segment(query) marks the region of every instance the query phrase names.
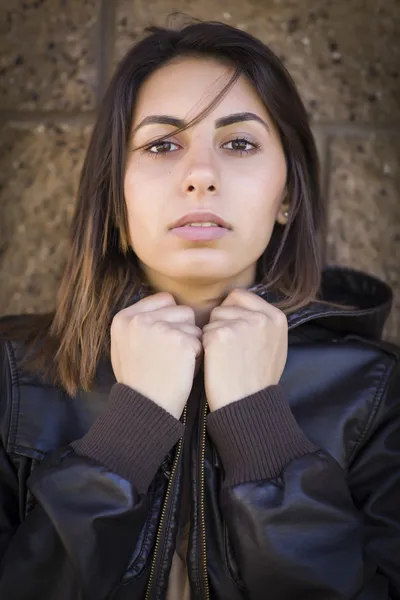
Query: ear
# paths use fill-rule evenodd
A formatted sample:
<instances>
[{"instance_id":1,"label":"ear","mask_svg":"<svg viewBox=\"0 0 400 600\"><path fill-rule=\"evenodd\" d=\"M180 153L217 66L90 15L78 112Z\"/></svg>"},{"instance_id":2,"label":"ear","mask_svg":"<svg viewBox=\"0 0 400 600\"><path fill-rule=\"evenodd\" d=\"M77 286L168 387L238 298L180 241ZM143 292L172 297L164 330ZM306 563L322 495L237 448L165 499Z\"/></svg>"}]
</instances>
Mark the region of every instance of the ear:
<instances>
[{"instance_id":1,"label":"ear","mask_svg":"<svg viewBox=\"0 0 400 600\"><path fill-rule=\"evenodd\" d=\"M276 218L276 222L281 225L284 226L287 224L289 217L290 212L290 208L288 200L284 198L279 207L279 209Z\"/></svg>"}]
</instances>

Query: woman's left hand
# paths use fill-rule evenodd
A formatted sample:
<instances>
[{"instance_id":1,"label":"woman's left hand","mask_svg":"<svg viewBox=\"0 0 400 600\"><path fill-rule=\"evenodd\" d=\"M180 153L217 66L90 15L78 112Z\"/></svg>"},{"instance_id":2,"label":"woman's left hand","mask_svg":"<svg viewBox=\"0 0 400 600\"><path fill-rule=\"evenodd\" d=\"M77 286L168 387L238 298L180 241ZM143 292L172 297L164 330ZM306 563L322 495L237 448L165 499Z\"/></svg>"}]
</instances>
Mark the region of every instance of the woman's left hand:
<instances>
[{"instance_id":1,"label":"woman's left hand","mask_svg":"<svg viewBox=\"0 0 400 600\"><path fill-rule=\"evenodd\" d=\"M210 409L213 411L279 382L286 362L288 349L288 326L285 314L280 310L248 290L237 289L232 291L220 306L213 309L209 322L203 329L204 367L205 390Z\"/></svg>"}]
</instances>

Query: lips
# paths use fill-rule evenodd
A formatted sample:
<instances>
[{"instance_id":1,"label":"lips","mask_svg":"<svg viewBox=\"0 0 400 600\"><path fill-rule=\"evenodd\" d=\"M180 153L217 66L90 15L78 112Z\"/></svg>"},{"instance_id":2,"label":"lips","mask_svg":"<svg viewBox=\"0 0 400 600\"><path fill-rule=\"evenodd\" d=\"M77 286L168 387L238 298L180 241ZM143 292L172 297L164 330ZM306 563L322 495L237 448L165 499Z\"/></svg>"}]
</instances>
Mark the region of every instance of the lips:
<instances>
[{"instance_id":1,"label":"lips","mask_svg":"<svg viewBox=\"0 0 400 600\"><path fill-rule=\"evenodd\" d=\"M208 212L196 212L194 213L189 213L185 215L173 223L169 228L170 230L179 228L184 227L193 223L214 223L220 227L231 231L231 226L225 221L220 217L214 213Z\"/></svg>"}]
</instances>

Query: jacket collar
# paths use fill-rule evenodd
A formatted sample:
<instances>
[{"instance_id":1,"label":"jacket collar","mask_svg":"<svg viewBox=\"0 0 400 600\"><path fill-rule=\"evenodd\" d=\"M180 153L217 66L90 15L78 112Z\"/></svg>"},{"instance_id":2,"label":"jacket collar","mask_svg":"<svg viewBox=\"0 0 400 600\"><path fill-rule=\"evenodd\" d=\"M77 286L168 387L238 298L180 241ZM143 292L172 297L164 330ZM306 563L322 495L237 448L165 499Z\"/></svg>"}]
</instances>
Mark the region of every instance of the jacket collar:
<instances>
[{"instance_id":1,"label":"jacket collar","mask_svg":"<svg viewBox=\"0 0 400 600\"><path fill-rule=\"evenodd\" d=\"M312 302L288 316L289 329L293 329L307 322L316 321L328 329L339 333L359 335L376 339L380 338L386 321L391 309L393 298L393 293L389 285L371 275L353 269L342 267L326 267L322 273L319 297L324 303ZM333 306L338 304L342 306Z\"/></svg>"},{"instance_id":2,"label":"jacket collar","mask_svg":"<svg viewBox=\"0 0 400 600\"><path fill-rule=\"evenodd\" d=\"M305 323L316 322L327 329L340 334L352 334L370 338L379 339L392 305L392 290L386 283L370 275L352 269L340 267L328 267L323 270L319 297L327 304L313 302L288 315L289 331ZM109 358L103 358L99 364L96 380L99 385L116 383ZM253 291L269 302L276 302L278 298L277 294L270 291ZM132 298L134 303L150 292L144 287ZM335 306L329 303L340 304L343 308Z\"/></svg>"},{"instance_id":3,"label":"jacket collar","mask_svg":"<svg viewBox=\"0 0 400 600\"><path fill-rule=\"evenodd\" d=\"M343 334L352 334L377 339L381 337L384 326L391 309L393 298L393 293L389 285L369 274L350 268L335 266L330 266L323 269L321 276L321 283L318 298L325 303L314 301L292 313L288 315L289 331L307 322L317 321L324 327L332 331ZM283 298L273 290L268 291L255 287L249 289L271 303ZM137 301L148 294L149 290L143 285L141 290L134 295L133 302Z\"/></svg>"}]
</instances>

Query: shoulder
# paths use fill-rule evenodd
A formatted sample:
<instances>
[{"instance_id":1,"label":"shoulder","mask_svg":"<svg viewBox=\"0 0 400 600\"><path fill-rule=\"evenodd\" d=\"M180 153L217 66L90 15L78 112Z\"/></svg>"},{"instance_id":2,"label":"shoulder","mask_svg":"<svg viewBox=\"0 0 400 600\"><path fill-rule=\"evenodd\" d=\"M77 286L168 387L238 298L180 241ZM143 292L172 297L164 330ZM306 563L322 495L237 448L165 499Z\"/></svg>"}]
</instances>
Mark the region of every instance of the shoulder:
<instances>
[{"instance_id":1,"label":"shoulder","mask_svg":"<svg viewBox=\"0 0 400 600\"><path fill-rule=\"evenodd\" d=\"M292 345L282 380L290 405L300 425L312 441L332 455L344 469L348 469L361 450L369 445L377 432L386 429L391 430L400 426L400 348L394 344L365 336L337 333L314 323L306 329L299 328L296 342Z\"/></svg>"},{"instance_id":2,"label":"shoulder","mask_svg":"<svg viewBox=\"0 0 400 600\"><path fill-rule=\"evenodd\" d=\"M385 341L377 337L360 335L360 334L332 329L322 321L316 321L299 326L289 333L289 341L293 340L294 346L299 344L305 348L314 348L316 351L320 351L325 357L329 354L334 355L340 362L340 357L351 362L353 359L357 362L364 361L370 363L381 363L389 366L395 366L400 360L400 346L388 341Z\"/></svg>"},{"instance_id":3,"label":"shoulder","mask_svg":"<svg viewBox=\"0 0 400 600\"><path fill-rule=\"evenodd\" d=\"M355 335L348 335L343 338L341 345L345 351L351 352L358 356L366 362L368 366L382 366L382 372L389 376L396 373L400 366L400 347L394 343L378 339L373 339Z\"/></svg>"},{"instance_id":4,"label":"shoulder","mask_svg":"<svg viewBox=\"0 0 400 600\"><path fill-rule=\"evenodd\" d=\"M366 427L374 416L383 410L390 404L393 394L397 393L399 410L400 404L399 374L400 370L400 348L395 344L375 338L354 334L333 332L314 323L309 326L299 327L297 340L291 347L288 358L288 367L292 368L294 381L304 381L307 389L314 390L314 395L323 390L325 401L331 401L333 408L343 403L349 410L360 406L361 421Z\"/></svg>"},{"instance_id":5,"label":"shoulder","mask_svg":"<svg viewBox=\"0 0 400 600\"><path fill-rule=\"evenodd\" d=\"M37 349L41 339L50 326L53 315L50 313L46 314L35 314L7 315L0 318L0 351L2 370L0 384L3 388L3 379L9 370L13 382L16 383L27 377L35 379L39 384L40 380L40 374L27 370L24 366L33 351Z\"/></svg>"},{"instance_id":6,"label":"shoulder","mask_svg":"<svg viewBox=\"0 0 400 600\"><path fill-rule=\"evenodd\" d=\"M357 378L361 386L374 391L376 405L385 400L388 390L392 385L393 380L398 380L398 376L400 368L400 347L393 343L379 339L370 338L354 334L350 334L337 339L332 343L336 348L336 357L341 356L341 360L352 368L354 373L354 379Z\"/></svg>"},{"instance_id":7,"label":"shoulder","mask_svg":"<svg viewBox=\"0 0 400 600\"><path fill-rule=\"evenodd\" d=\"M40 345L51 321L47 315L23 315L0 318L0 440L9 455L39 460L46 454L68 444L84 435L95 420L107 406L110 389L115 381L109 376L112 371L111 366L101 366L101 378L91 390L85 391L80 388L75 396L69 396L62 387L43 376L42 371L27 361Z\"/></svg>"},{"instance_id":8,"label":"shoulder","mask_svg":"<svg viewBox=\"0 0 400 600\"><path fill-rule=\"evenodd\" d=\"M0 439L3 445L7 449L14 431L18 426L21 389L25 386L32 386L37 390L42 387L46 387L40 372L27 368L26 363L42 334L46 329L51 321L49 315L9 315L0 317Z\"/></svg>"},{"instance_id":9,"label":"shoulder","mask_svg":"<svg viewBox=\"0 0 400 600\"><path fill-rule=\"evenodd\" d=\"M360 432L359 441L356 454L372 440L378 432L384 434L400 428L400 347L394 343L352 335L345 337L339 347L343 347L343 360L350 365L354 372L353 381L349 380L350 387L355 383L358 393L365 397L369 411L366 412Z\"/></svg>"}]
</instances>

